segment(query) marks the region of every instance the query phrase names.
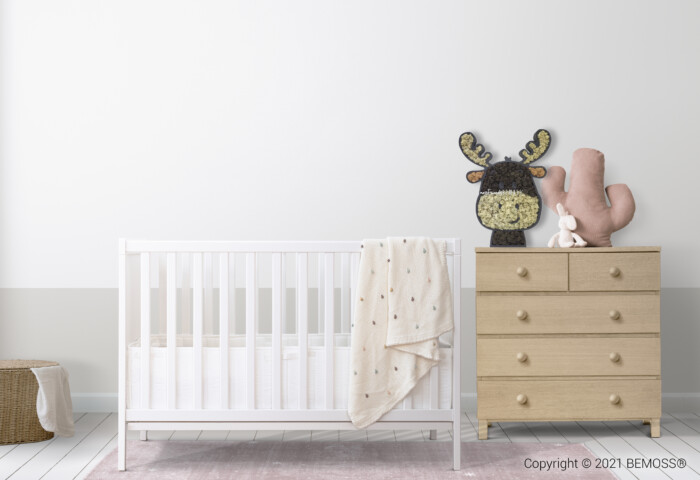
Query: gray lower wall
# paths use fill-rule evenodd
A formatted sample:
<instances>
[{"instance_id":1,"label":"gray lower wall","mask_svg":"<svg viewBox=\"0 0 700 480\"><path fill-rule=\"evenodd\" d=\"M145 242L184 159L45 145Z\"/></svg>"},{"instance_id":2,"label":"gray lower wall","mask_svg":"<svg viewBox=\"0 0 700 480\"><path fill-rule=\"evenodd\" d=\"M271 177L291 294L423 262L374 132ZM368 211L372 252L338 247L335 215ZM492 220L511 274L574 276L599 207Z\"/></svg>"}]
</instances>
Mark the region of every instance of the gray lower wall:
<instances>
[{"instance_id":1,"label":"gray lower wall","mask_svg":"<svg viewBox=\"0 0 700 480\"><path fill-rule=\"evenodd\" d=\"M0 289L0 358L42 359L58 361L69 370L72 391L78 398L112 398L117 389L117 289ZM696 347L700 336L700 288L671 288L662 290L661 299L662 332L661 337L663 390L665 398L700 397L700 350ZM463 349L462 374L462 392L467 397L473 396L476 390L474 289L462 289L462 341ZM261 295L261 328L269 316L265 307L265 295Z\"/></svg>"}]
</instances>

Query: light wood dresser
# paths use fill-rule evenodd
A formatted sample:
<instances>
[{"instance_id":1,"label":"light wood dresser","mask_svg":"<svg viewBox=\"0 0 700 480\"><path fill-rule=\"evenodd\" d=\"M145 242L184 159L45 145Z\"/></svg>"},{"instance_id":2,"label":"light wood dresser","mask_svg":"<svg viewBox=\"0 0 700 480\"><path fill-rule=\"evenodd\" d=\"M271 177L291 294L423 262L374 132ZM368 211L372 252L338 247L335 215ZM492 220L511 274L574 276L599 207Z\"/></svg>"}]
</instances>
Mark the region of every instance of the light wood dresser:
<instances>
[{"instance_id":1,"label":"light wood dresser","mask_svg":"<svg viewBox=\"0 0 700 480\"><path fill-rule=\"evenodd\" d=\"M660 436L661 396L660 355L660 247L610 248L555 249L543 248L476 248L477 412L480 439L487 439L489 422L524 421L641 420L651 425L651 437Z\"/></svg>"}]
</instances>

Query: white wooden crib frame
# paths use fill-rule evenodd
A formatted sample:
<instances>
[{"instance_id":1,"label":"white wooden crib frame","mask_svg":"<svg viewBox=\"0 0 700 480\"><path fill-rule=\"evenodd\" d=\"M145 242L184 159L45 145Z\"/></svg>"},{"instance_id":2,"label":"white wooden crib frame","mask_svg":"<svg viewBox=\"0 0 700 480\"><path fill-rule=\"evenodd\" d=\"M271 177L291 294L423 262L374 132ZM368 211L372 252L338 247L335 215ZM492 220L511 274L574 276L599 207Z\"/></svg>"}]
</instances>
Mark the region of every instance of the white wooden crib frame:
<instances>
[{"instance_id":1,"label":"white wooden crib frame","mask_svg":"<svg viewBox=\"0 0 700 480\"><path fill-rule=\"evenodd\" d=\"M341 300L344 308L353 301L348 292L356 286L347 284L350 255L361 252L360 241L315 242L303 241L251 242L243 241L148 241L119 239L119 337L118 470L126 470L126 430L141 430L141 439L151 430L355 430L345 410L333 409L333 369L326 368L325 410L308 409L307 396L308 300L308 254L320 254L325 271L334 272L335 254L341 254ZM202 257L210 253L245 254L246 336L246 357L247 385L241 385L246 391L247 408L243 410L226 408L202 409L203 268ZM168 409L127 408L127 322L137 322L141 340L146 339L150 354L151 325L150 264L151 254L165 254L166 264L160 278L167 288L164 296L167 339L167 387ZM452 268L452 289L454 305L454 326L452 352L452 400L450 409L438 408L437 366L431 372L429 409L393 409L368 429L429 429L433 439L435 430L453 428L453 469L460 470L460 323L461 257L460 238L446 238L448 261ZM176 358L176 254L192 254L192 320L194 371L194 409L175 409ZM257 296L257 254L272 254L272 355L273 360L272 409L255 408L255 344ZM281 409L281 321L284 302L285 263L283 254L296 254L297 278L296 286L300 376L299 405L307 408ZM220 274L219 346L220 350L220 406L229 405L229 338L228 275ZM333 365L334 305L334 275L324 275L322 281L324 300L323 319L325 342L325 365ZM129 256L140 256L140 303L138 315L130 315L127 305L127 288L133 288L127 274L127 260ZM141 401L150 406L150 355L140 354ZM229 255L220 255L220 272L229 272Z\"/></svg>"}]
</instances>

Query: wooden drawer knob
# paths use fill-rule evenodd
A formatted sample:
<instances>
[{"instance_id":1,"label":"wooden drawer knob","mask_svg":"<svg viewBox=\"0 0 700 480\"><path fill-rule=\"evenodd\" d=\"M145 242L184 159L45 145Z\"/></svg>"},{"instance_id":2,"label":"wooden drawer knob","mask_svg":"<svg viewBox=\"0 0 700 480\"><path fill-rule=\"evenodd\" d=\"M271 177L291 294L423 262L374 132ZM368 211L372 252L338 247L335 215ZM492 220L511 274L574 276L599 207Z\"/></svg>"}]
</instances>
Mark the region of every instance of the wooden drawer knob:
<instances>
[{"instance_id":1,"label":"wooden drawer knob","mask_svg":"<svg viewBox=\"0 0 700 480\"><path fill-rule=\"evenodd\" d=\"M527 319L528 315L527 311L523 310L519 310L516 312L516 316L520 321Z\"/></svg>"},{"instance_id":2,"label":"wooden drawer knob","mask_svg":"<svg viewBox=\"0 0 700 480\"><path fill-rule=\"evenodd\" d=\"M611 267L609 270L609 274L613 277L618 277L621 273L620 269L617 267Z\"/></svg>"},{"instance_id":3,"label":"wooden drawer knob","mask_svg":"<svg viewBox=\"0 0 700 480\"><path fill-rule=\"evenodd\" d=\"M619 319L621 315L619 311L617 310L611 310L609 313L609 317L613 320L617 320Z\"/></svg>"},{"instance_id":4,"label":"wooden drawer knob","mask_svg":"<svg viewBox=\"0 0 700 480\"><path fill-rule=\"evenodd\" d=\"M516 272L518 276L523 277L527 276L528 272L527 268L521 266L517 268Z\"/></svg>"},{"instance_id":5,"label":"wooden drawer knob","mask_svg":"<svg viewBox=\"0 0 700 480\"><path fill-rule=\"evenodd\" d=\"M516 398L517 402L522 405L526 404L528 401L528 400L527 396L523 394L519 394Z\"/></svg>"},{"instance_id":6,"label":"wooden drawer knob","mask_svg":"<svg viewBox=\"0 0 700 480\"><path fill-rule=\"evenodd\" d=\"M610 403L614 405L616 405L620 403L621 399L619 395L615 394L611 394L609 398Z\"/></svg>"},{"instance_id":7,"label":"wooden drawer knob","mask_svg":"<svg viewBox=\"0 0 700 480\"><path fill-rule=\"evenodd\" d=\"M610 353L609 357L611 361L616 363L620 361L621 357L620 354L616 352L611 352L613 353Z\"/></svg>"},{"instance_id":8,"label":"wooden drawer knob","mask_svg":"<svg viewBox=\"0 0 700 480\"><path fill-rule=\"evenodd\" d=\"M522 363L523 362L525 362L528 358L527 354L523 352L519 352L516 356L517 360Z\"/></svg>"}]
</instances>

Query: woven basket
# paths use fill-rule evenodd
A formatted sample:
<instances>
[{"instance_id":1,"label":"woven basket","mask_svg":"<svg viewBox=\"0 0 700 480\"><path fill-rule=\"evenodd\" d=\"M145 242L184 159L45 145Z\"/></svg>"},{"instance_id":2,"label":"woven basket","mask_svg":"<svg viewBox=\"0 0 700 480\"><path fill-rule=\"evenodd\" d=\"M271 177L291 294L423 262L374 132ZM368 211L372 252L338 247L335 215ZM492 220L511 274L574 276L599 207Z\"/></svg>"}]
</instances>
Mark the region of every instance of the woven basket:
<instances>
[{"instance_id":1,"label":"woven basket","mask_svg":"<svg viewBox=\"0 0 700 480\"><path fill-rule=\"evenodd\" d=\"M55 362L31 360L0 360L0 445L7 444L27 443L47 440L53 438L54 434L43 429L39 421L36 408L38 389L38 384L36 378L30 368L35 368L59 365Z\"/></svg>"}]
</instances>

